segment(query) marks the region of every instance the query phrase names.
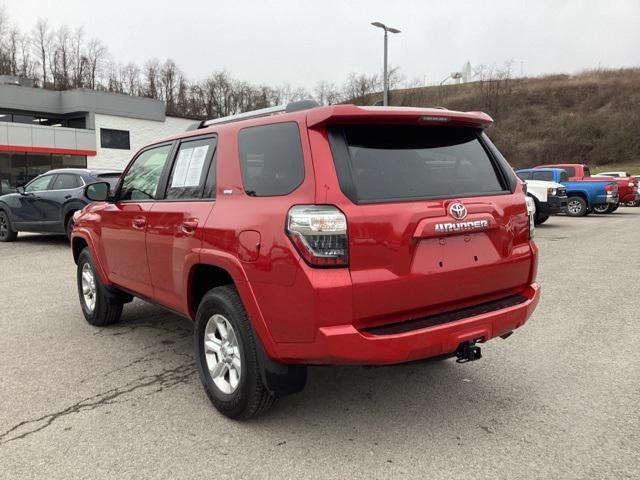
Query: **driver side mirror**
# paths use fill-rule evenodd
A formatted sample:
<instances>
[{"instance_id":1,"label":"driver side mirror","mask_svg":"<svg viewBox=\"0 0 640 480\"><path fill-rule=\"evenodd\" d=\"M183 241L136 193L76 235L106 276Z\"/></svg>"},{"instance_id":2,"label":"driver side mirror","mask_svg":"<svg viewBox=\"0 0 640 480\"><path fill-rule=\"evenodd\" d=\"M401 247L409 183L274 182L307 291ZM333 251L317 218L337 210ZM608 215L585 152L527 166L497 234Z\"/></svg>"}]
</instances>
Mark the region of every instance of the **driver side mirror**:
<instances>
[{"instance_id":1,"label":"driver side mirror","mask_svg":"<svg viewBox=\"0 0 640 480\"><path fill-rule=\"evenodd\" d=\"M84 192L85 196L92 201L109 201L109 197L110 185L108 182L96 182L86 186Z\"/></svg>"},{"instance_id":2,"label":"driver side mirror","mask_svg":"<svg viewBox=\"0 0 640 480\"><path fill-rule=\"evenodd\" d=\"M25 194L25 190L24 186L19 186L16 188L16 192L20 194Z\"/></svg>"}]
</instances>

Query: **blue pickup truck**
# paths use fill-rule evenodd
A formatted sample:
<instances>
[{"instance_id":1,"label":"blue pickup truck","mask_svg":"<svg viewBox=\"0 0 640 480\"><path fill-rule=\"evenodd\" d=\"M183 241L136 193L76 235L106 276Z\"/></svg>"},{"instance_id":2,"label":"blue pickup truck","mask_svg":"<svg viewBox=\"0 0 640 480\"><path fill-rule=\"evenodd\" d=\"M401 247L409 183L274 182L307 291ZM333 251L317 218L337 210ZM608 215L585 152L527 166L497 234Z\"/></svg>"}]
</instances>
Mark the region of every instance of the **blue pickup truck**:
<instances>
[{"instance_id":1,"label":"blue pickup truck","mask_svg":"<svg viewBox=\"0 0 640 480\"><path fill-rule=\"evenodd\" d=\"M557 168L538 168L534 169L520 169L515 172L522 180L536 180L551 181L559 183L565 186L567 191L567 215L577 217L587 215L593 211L600 213L606 212L609 205L618 203L618 191L616 183L608 180L600 181L569 181L568 176L565 170Z\"/></svg>"}]
</instances>

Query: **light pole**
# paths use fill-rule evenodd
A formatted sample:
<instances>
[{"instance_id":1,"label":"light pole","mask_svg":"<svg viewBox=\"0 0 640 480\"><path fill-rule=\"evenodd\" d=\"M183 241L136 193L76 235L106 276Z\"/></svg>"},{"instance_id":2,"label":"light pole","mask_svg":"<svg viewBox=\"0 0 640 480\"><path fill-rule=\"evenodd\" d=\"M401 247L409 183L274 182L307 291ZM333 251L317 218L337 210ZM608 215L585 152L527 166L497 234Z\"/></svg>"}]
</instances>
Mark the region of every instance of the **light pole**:
<instances>
[{"instance_id":1,"label":"light pole","mask_svg":"<svg viewBox=\"0 0 640 480\"><path fill-rule=\"evenodd\" d=\"M388 32L395 33L400 33L400 30L395 28L389 27L380 22L372 22L371 25L380 28L384 29L384 59L383 82L383 106L388 106L388 71L387 73L388 65L387 59L388 57Z\"/></svg>"}]
</instances>

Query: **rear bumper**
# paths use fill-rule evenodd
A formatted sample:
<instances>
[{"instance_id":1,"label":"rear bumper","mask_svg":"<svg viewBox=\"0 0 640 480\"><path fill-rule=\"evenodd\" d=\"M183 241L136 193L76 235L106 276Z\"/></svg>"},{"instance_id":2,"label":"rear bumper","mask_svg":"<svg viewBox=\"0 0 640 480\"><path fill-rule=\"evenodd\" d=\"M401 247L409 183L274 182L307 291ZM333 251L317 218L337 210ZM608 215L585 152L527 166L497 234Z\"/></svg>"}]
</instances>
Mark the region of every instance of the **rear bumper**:
<instances>
[{"instance_id":1,"label":"rear bumper","mask_svg":"<svg viewBox=\"0 0 640 480\"><path fill-rule=\"evenodd\" d=\"M620 202L624 203L631 202L635 202L639 200L640 200L640 194L636 192L637 193L631 193L627 194L620 198Z\"/></svg>"},{"instance_id":2,"label":"rear bumper","mask_svg":"<svg viewBox=\"0 0 640 480\"><path fill-rule=\"evenodd\" d=\"M540 288L538 284L532 283L521 294L525 299L522 303L485 314L481 314L450 322L397 334L377 335L358 330L352 325L338 325L318 328L314 343L278 343L277 349L282 361L292 363L327 364L392 364L418 360L454 352L460 343L481 338L486 341L519 328L526 322L535 309L539 300Z\"/></svg>"},{"instance_id":3,"label":"rear bumper","mask_svg":"<svg viewBox=\"0 0 640 480\"><path fill-rule=\"evenodd\" d=\"M618 195L607 195L606 198L606 203L612 204L616 204L619 203L620 200Z\"/></svg>"}]
</instances>

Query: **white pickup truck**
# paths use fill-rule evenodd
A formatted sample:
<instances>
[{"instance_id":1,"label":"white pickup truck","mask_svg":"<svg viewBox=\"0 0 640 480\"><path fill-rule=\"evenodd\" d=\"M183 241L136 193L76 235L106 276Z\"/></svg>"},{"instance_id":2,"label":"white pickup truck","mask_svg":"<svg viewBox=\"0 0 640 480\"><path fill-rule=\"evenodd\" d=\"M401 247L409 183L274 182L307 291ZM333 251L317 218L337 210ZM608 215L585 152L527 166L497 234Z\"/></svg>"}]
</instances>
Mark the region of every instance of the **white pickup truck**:
<instances>
[{"instance_id":1,"label":"white pickup truck","mask_svg":"<svg viewBox=\"0 0 640 480\"><path fill-rule=\"evenodd\" d=\"M548 181L524 179L527 186L527 195L533 199L535 204L535 215L534 219L536 225L542 224L548 219L550 215L565 212L567 208L567 197L566 188L561 184L554 182Z\"/></svg>"}]
</instances>

